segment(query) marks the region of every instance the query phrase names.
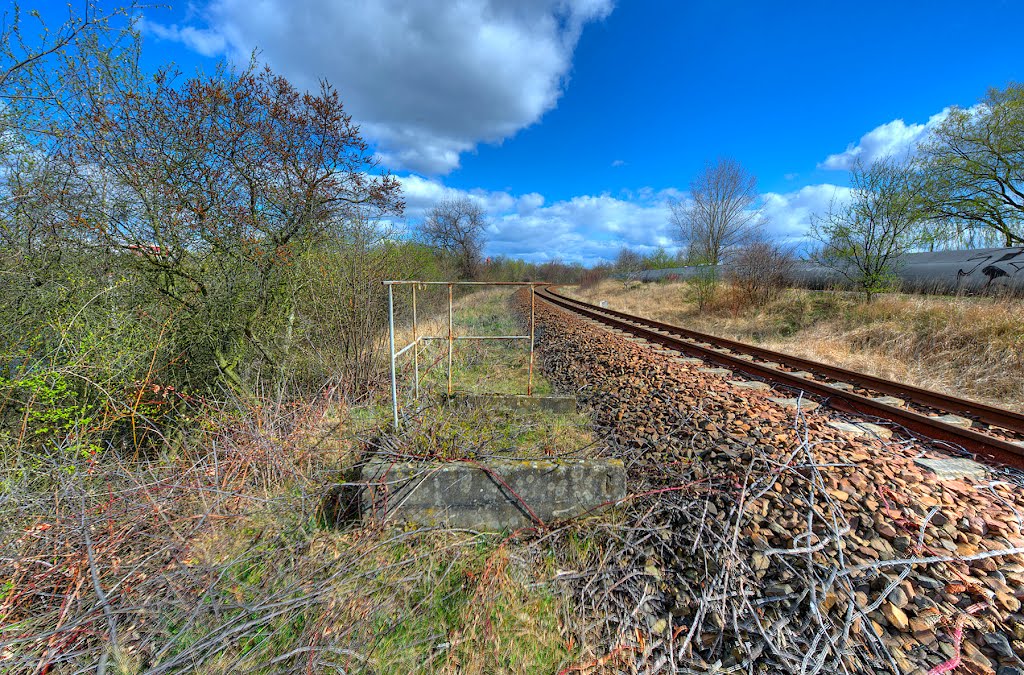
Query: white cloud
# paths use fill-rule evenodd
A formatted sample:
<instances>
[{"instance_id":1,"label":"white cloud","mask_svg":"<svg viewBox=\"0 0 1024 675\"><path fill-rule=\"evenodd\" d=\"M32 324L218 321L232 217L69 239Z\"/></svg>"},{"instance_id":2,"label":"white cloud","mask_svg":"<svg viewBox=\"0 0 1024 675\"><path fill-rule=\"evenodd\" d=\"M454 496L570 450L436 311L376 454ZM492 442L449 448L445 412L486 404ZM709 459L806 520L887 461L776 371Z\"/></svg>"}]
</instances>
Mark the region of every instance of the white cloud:
<instances>
[{"instance_id":1,"label":"white cloud","mask_svg":"<svg viewBox=\"0 0 1024 675\"><path fill-rule=\"evenodd\" d=\"M419 222L440 199L465 197L476 201L486 212L490 223L485 250L487 255L503 255L541 262L558 257L566 261L590 264L613 259L621 247L628 246L642 252L651 252L660 245L671 249L674 244L669 223L668 198L678 196L678 191L646 189L620 198L609 195L583 195L547 204L543 194L532 193L516 196L503 191L459 190L447 187L436 180L411 175L400 178L407 204L406 215L411 222Z\"/></svg>"},{"instance_id":2,"label":"white cloud","mask_svg":"<svg viewBox=\"0 0 1024 675\"><path fill-rule=\"evenodd\" d=\"M616 159L611 162L611 166L614 167L618 167L625 166L626 162L625 161L620 159Z\"/></svg>"},{"instance_id":3,"label":"white cloud","mask_svg":"<svg viewBox=\"0 0 1024 675\"><path fill-rule=\"evenodd\" d=\"M818 184L804 187L790 193L768 193L764 195L764 213L768 220L769 235L777 241L798 245L807 240L811 224L812 215L824 215L833 203L839 204L849 199L851 192L850 188L828 184Z\"/></svg>"},{"instance_id":4,"label":"white cloud","mask_svg":"<svg viewBox=\"0 0 1024 675\"><path fill-rule=\"evenodd\" d=\"M152 35L160 39L183 43L191 49L204 56L210 57L222 54L227 47L227 42L223 35L213 30L195 28L190 26L180 27L175 24L165 25L149 21L140 16L136 21L135 26L141 33Z\"/></svg>"},{"instance_id":5,"label":"white cloud","mask_svg":"<svg viewBox=\"0 0 1024 675\"><path fill-rule=\"evenodd\" d=\"M946 118L950 110L948 107L929 118L927 122L920 124L907 124L900 118L879 126L862 136L858 143L848 145L845 151L830 155L822 162L818 164L818 168L836 170L850 170L857 158L867 164L885 157L912 155L917 145L937 126Z\"/></svg>"},{"instance_id":6,"label":"white cloud","mask_svg":"<svg viewBox=\"0 0 1024 675\"><path fill-rule=\"evenodd\" d=\"M674 188L657 190L648 187L619 194L581 195L547 204L543 195L532 193L516 196L503 191L460 190L444 186L439 180L410 175L400 178L407 203L406 216L412 226L419 222L440 199L465 197L474 200L484 209L490 222L485 249L487 255L504 255L541 263L557 257L567 262L581 262L588 265L613 260L623 245L644 253L651 253L660 245L673 252L678 247L670 221L670 201L688 198L686 194ZM813 214L824 215L833 203L842 203L850 198L851 188L829 184L808 185L789 193L764 193L762 197L769 238L798 246L807 242Z\"/></svg>"},{"instance_id":7,"label":"white cloud","mask_svg":"<svg viewBox=\"0 0 1024 675\"><path fill-rule=\"evenodd\" d=\"M499 142L534 123L555 106L566 83L574 50L584 25L609 15L613 0L462 0L458 2L409 0L212 0L198 13L206 24L206 28L166 26L146 21L147 32L160 38L179 41L204 54L223 52L234 61L244 63L258 47L261 59L303 87L315 87L322 77L337 87L350 113L376 145L386 166L439 175L458 167L460 154L484 142Z\"/></svg>"}]
</instances>

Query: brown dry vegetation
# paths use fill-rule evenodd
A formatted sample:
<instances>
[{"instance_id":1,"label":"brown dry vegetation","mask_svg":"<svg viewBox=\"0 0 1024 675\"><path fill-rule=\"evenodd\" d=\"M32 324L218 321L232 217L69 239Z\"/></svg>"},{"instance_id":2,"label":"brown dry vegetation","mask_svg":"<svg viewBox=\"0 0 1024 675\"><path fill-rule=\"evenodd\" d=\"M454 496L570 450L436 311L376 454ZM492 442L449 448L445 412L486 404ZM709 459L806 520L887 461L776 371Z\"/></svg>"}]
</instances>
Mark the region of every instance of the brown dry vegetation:
<instances>
[{"instance_id":1,"label":"brown dry vegetation","mask_svg":"<svg viewBox=\"0 0 1024 675\"><path fill-rule=\"evenodd\" d=\"M746 306L731 287L721 287L713 305L705 312L698 311L687 282L636 284L624 289L621 283L609 280L589 289L566 288L571 295L590 302L607 301L609 307L711 334L762 345L772 349L951 394L1019 410L1024 409L1024 301L1004 298L929 296L902 294L882 294L869 304L854 293L790 289L761 307Z\"/></svg>"},{"instance_id":2,"label":"brown dry vegetation","mask_svg":"<svg viewBox=\"0 0 1024 675\"><path fill-rule=\"evenodd\" d=\"M81 672L106 667L106 672L235 672L512 673L553 672L592 652L578 637L580 623L565 592L552 582L559 568L586 567L593 548L557 545L593 523L572 524L543 536L531 532L491 534L352 519L344 489L357 483L359 462L370 454L416 458L483 458L500 453L549 455L580 452L595 445L584 416L451 408L438 398L439 382L430 374L423 400L407 402L408 419L401 435L389 430L390 401L375 395L358 408L328 397L307 404L250 406L243 414L227 406L217 415L212 402L197 402L193 428L143 457L113 450L86 457L69 452L34 457L0 444L0 672ZM494 334L515 323L505 296L492 293L460 299L455 310L463 330ZM460 342L455 381L471 384L485 359ZM497 352L491 369L506 381L522 365Z\"/></svg>"}]
</instances>

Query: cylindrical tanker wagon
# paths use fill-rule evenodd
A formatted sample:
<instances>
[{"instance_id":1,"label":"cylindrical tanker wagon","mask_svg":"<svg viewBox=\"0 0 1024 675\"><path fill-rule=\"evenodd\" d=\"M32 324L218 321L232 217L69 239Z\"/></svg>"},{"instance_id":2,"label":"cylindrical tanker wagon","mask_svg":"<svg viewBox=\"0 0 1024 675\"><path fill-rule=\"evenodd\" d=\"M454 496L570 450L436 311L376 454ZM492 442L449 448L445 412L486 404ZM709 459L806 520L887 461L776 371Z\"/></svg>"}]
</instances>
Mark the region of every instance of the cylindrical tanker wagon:
<instances>
[{"instance_id":1,"label":"cylindrical tanker wagon","mask_svg":"<svg viewBox=\"0 0 1024 675\"><path fill-rule=\"evenodd\" d=\"M894 266L901 290L912 292L949 294L1003 294L1024 295L1024 247L911 253L901 256ZM794 286L814 289L851 287L849 279L839 271L813 262L796 262L790 274L791 282ZM641 281L654 281L670 278L689 279L707 271L708 266L689 266L685 267L643 271L640 276ZM728 276L731 267L728 262L718 266L719 275Z\"/></svg>"}]
</instances>

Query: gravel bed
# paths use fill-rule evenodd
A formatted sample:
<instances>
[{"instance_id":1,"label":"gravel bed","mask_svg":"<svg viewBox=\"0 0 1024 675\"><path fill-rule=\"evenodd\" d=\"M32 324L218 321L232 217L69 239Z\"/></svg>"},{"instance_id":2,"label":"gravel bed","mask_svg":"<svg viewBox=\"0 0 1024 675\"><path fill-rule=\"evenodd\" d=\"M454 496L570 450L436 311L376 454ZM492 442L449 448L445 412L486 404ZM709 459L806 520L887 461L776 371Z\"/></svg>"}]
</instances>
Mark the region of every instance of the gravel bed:
<instances>
[{"instance_id":1,"label":"gravel bed","mask_svg":"<svg viewBox=\"0 0 1024 675\"><path fill-rule=\"evenodd\" d=\"M548 377L564 392L577 395L628 466L630 496L623 505L626 523L609 534L605 556L597 568L566 576L578 594L581 610L598 619L592 628L607 651L602 658L567 671L802 673L983 673L1024 675L1024 492L1017 473L994 471L980 477L941 481L914 462L914 458L956 456L955 449L932 446L900 430L890 438L836 429L829 422L860 422L824 407L801 406L799 392L743 388L695 363L681 363L546 304L537 303L539 354Z\"/></svg>"}]
</instances>

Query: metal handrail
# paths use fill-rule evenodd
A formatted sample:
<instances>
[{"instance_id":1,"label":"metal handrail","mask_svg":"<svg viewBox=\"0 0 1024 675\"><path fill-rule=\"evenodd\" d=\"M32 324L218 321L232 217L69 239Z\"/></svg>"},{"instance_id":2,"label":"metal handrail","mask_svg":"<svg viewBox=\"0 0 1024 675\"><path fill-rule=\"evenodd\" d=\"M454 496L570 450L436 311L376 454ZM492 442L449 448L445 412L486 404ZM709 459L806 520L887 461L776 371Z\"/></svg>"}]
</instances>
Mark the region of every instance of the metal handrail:
<instances>
[{"instance_id":1,"label":"metal handrail","mask_svg":"<svg viewBox=\"0 0 1024 675\"><path fill-rule=\"evenodd\" d=\"M412 349L414 368L414 395L418 399L420 394L419 345L424 342L432 340L444 340L448 342L447 361L447 394L452 395L452 377L454 346L455 340L530 340L528 373L527 396L532 396L534 361L536 287L549 285L547 282L500 282L387 280L382 282L388 289L388 311L390 356L391 391L394 429L400 427L396 364L398 358ZM530 287L531 300L530 329L529 335L493 336L458 336L454 332L453 290L455 286L507 286ZM417 286L429 286L448 286L448 335L419 335L416 292ZM395 338L394 305L394 286L412 286L412 295L413 341L396 351Z\"/></svg>"}]
</instances>

